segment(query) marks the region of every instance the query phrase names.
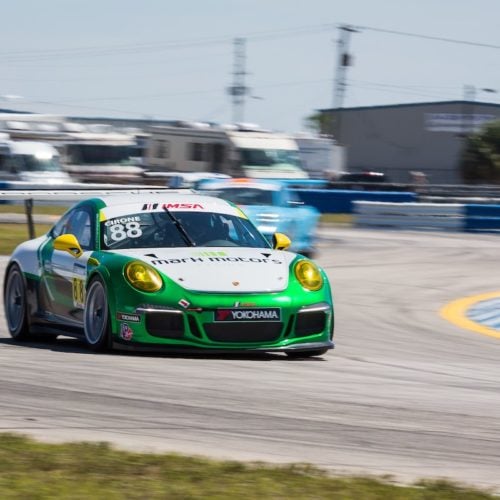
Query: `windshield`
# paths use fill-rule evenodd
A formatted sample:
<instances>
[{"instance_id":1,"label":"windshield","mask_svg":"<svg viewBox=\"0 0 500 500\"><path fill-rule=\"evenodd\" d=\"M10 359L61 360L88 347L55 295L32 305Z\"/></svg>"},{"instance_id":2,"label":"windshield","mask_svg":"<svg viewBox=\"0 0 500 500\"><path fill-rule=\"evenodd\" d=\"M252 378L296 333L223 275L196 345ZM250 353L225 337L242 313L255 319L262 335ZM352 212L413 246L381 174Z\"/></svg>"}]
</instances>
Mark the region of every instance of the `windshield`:
<instances>
[{"instance_id":1,"label":"windshield","mask_svg":"<svg viewBox=\"0 0 500 500\"><path fill-rule=\"evenodd\" d=\"M273 205L273 191L254 188L240 188L228 187L226 188L221 188L216 190L217 196L224 199L232 202L238 205Z\"/></svg>"},{"instance_id":2,"label":"windshield","mask_svg":"<svg viewBox=\"0 0 500 500\"><path fill-rule=\"evenodd\" d=\"M131 165L134 157L138 156L138 150L136 146L121 145L69 144L66 149L67 163L75 165L101 165L112 164Z\"/></svg>"},{"instance_id":3,"label":"windshield","mask_svg":"<svg viewBox=\"0 0 500 500\"><path fill-rule=\"evenodd\" d=\"M301 168L301 164L297 151L281 149L265 149L239 148L243 166L252 167L261 167L272 168L278 166L282 167L285 166L296 168Z\"/></svg>"},{"instance_id":4,"label":"windshield","mask_svg":"<svg viewBox=\"0 0 500 500\"><path fill-rule=\"evenodd\" d=\"M141 212L112 218L101 223L101 248L109 250L136 248L169 248L195 246L216 247L230 246L237 247L270 248L269 244L248 219L232 215L203 212L190 212L177 211L173 212Z\"/></svg>"},{"instance_id":5,"label":"windshield","mask_svg":"<svg viewBox=\"0 0 500 500\"><path fill-rule=\"evenodd\" d=\"M18 171L42 172L45 171L62 171L61 165L57 156L46 158L40 158L35 155L18 155L14 156Z\"/></svg>"}]
</instances>

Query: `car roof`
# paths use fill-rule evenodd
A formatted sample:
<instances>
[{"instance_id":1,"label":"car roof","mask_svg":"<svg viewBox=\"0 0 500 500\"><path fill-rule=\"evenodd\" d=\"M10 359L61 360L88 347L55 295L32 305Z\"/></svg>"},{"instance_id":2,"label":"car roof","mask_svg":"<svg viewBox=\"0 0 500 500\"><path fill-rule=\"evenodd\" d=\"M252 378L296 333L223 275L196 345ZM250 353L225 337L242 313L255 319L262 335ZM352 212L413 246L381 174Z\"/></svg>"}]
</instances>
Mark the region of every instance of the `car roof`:
<instances>
[{"instance_id":1,"label":"car roof","mask_svg":"<svg viewBox=\"0 0 500 500\"><path fill-rule=\"evenodd\" d=\"M214 212L241 216L241 211L233 204L223 199L191 193L184 194L178 193L152 194L129 194L111 195L98 198L105 206L101 210L105 217L113 217L139 212L160 212L166 209L170 211L181 211Z\"/></svg>"},{"instance_id":2,"label":"car roof","mask_svg":"<svg viewBox=\"0 0 500 500\"><path fill-rule=\"evenodd\" d=\"M282 190L285 185L278 181L262 181L254 179L242 178L236 178L228 180L224 179L205 181L200 187L200 189L213 190L231 188L246 188L276 191Z\"/></svg>"}]
</instances>

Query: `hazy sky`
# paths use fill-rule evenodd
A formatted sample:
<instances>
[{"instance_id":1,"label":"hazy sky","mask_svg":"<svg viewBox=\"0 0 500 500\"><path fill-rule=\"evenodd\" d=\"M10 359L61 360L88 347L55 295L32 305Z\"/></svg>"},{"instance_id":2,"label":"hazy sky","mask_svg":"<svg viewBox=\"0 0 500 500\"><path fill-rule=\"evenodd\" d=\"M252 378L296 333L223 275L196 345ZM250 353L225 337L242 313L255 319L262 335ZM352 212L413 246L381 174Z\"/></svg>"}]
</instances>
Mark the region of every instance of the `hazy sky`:
<instances>
[{"instance_id":1,"label":"hazy sky","mask_svg":"<svg viewBox=\"0 0 500 500\"><path fill-rule=\"evenodd\" d=\"M354 65L348 69L344 107L463 99L465 86L476 88L475 99L483 101L500 103L500 94L486 93L482 88L500 89L500 0L378 0L139 0L1 0L0 8L0 107L77 116L102 116L231 122L233 109L226 88L232 85L234 66L234 38L246 39L246 85L251 89L244 106L244 121L257 123L265 127L292 132L303 130L303 120L317 109L332 107L339 24L360 27L351 35L350 48Z\"/></svg>"}]
</instances>

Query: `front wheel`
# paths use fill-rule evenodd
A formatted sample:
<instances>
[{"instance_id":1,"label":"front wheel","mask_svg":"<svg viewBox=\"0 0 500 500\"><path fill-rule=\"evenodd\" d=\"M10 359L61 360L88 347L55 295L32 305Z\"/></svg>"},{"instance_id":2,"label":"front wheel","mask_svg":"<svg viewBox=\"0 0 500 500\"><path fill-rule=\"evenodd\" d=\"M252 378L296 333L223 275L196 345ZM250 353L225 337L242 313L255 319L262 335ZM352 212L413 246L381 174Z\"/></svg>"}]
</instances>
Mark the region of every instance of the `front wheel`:
<instances>
[{"instance_id":1,"label":"front wheel","mask_svg":"<svg viewBox=\"0 0 500 500\"><path fill-rule=\"evenodd\" d=\"M93 351L103 351L111 348L111 340L108 303L106 290L104 285L100 278L96 278L91 282L87 292L87 297L85 302L84 317L84 330L86 343Z\"/></svg>"},{"instance_id":2,"label":"front wheel","mask_svg":"<svg viewBox=\"0 0 500 500\"><path fill-rule=\"evenodd\" d=\"M4 291L4 308L9 332L12 338L19 341L23 341L31 339L27 317L27 312L26 289L23 275L18 265L14 264L9 270L6 279L6 283Z\"/></svg>"}]
</instances>

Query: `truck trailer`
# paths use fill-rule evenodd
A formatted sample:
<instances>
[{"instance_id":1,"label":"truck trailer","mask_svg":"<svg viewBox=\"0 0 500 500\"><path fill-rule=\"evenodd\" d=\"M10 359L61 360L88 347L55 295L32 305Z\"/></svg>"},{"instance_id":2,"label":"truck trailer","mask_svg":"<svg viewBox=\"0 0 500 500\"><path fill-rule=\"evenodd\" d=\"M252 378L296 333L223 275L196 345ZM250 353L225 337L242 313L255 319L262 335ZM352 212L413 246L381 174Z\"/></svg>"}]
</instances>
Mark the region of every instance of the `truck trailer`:
<instances>
[{"instance_id":1,"label":"truck trailer","mask_svg":"<svg viewBox=\"0 0 500 500\"><path fill-rule=\"evenodd\" d=\"M235 177L286 179L307 179L308 175L301 165L297 143L289 135L266 130L260 128L240 125L223 126L207 124L183 123L176 126L151 126L148 130L149 138L144 159L144 168L150 171L176 174L199 172L215 174L223 174Z\"/></svg>"}]
</instances>

